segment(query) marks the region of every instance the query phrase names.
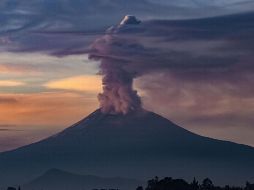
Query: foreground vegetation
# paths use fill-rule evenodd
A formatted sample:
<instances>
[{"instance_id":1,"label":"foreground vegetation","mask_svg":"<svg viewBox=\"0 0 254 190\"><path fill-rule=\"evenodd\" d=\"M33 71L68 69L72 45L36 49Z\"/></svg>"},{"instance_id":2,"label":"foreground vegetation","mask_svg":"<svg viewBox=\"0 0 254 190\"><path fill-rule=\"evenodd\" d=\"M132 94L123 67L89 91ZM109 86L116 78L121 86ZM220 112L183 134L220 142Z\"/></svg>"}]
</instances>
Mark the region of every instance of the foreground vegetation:
<instances>
[{"instance_id":1,"label":"foreground vegetation","mask_svg":"<svg viewBox=\"0 0 254 190\"><path fill-rule=\"evenodd\" d=\"M147 185L144 189L142 186L137 187L137 189L135 190L254 190L254 184L247 182L246 183L245 187L229 186L230 185L223 186L225 187L215 186L213 183L209 178L204 179L201 184L194 178L194 180L190 183L189 183L182 179L172 179L171 177L167 177L163 179L159 179L158 177L153 178L155 179L148 180Z\"/></svg>"},{"instance_id":2,"label":"foreground vegetation","mask_svg":"<svg viewBox=\"0 0 254 190\"><path fill-rule=\"evenodd\" d=\"M159 179L158 177L154 177L156 178L147 181L147 184L145 188L142 186L137 187L136 190L254 190L254 183L252 184L248 182L247 181L244 187L235 186L231 186L227 185L223 187L214 185L212 181L208 178L205 178L200 184L194 177L193 182L189 183L182 179L174 179L170 177L166 177L162 179ZM12 187L8 187L7 190L21 190L20 186L19 188ZM105 188L101 189L92 189L95 190L120 190L118 189L108 189Z\"/></svg>"}]
</instances>

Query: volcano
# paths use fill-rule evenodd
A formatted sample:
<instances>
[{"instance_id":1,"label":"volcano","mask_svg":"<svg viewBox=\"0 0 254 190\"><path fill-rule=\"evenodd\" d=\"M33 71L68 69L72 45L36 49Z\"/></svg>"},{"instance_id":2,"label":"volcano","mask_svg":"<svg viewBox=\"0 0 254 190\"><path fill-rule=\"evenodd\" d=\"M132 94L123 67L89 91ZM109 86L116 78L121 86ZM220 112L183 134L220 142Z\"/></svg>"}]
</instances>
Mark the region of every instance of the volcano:
<instances>
[{"instance_id":1,"label":"volcano","mask_svg":"<svg viewBox=\"0 0 254 190\"><path fill-rule=\"evenodd\" d=\"M0 154L0 185L23 184L31 180L49 170L55 168L79 174L85 174L109 177L123 177L141 179L145 179L155 176L163 176L182 177L186 179L210 177L217 183L226 184L242 184L253 177L254 165L254 148L247 146L225 141L217 140L197 135L180 127L168 120L154 113L143 110L134 111L127 114L105 114L99 109L77 123L57 134L39 142L22 147L12 151L4 152Z\"/></svg>"}]
</instances>

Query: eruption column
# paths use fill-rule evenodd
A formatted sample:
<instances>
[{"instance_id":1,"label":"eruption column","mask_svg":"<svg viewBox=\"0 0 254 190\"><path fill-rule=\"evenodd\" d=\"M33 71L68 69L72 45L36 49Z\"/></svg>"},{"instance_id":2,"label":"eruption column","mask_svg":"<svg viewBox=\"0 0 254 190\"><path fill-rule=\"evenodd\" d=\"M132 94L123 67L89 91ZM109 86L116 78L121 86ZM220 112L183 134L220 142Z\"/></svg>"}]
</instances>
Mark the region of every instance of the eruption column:
<instances>
[{"instance_id":1,"label":"eruption column","mask_svg":"<svg viewBox=\"0 0 254 190\"><path fill-rule=\"evenodd\" d=\"M114 52L119 50L116 47L121 44L117 44L117 28L113 28L116 29L110 33L110 32L96 40L91 46L91 51L89 55L89 59L100 60L100 72L103 76L103 82L102 80L103 88L103 92L98 95L99 102L103 113L119 114L126 114L129 112L137 110L141 107L141 102L140 98L137 93L133 88L133 82L134 74L127 71L125 68L127 61L122 59L118 59ZM118 27L124 27L123 23L130 24L140 24L133 16L126 16Z\"/></svg>"}]
</instances>

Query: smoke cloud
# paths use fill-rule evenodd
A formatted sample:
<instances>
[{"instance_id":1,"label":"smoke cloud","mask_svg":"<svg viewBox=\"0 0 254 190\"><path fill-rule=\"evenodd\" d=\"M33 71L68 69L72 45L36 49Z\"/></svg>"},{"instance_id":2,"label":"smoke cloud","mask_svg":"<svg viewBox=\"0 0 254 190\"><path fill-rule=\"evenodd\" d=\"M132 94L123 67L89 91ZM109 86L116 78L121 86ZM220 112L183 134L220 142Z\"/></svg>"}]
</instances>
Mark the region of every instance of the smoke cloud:
<instances>
[{"instance_id":1,"label":"smoke cloud","mask_svg":"<svg viewBox=\"0 0 254 190\"><path fill-rule=\"evenodd\" d=\"M130 75L125 71L121 68L121 63L115 62L112 60L103 59L101 63L101 73L104 75L103 80L103 93L99 94L98 97L99 100L101 105L102 112L107 113L121 113L125 114L131 111L133 111L139 109L141 105L141 101L139 95L138 97L137 91L133 90L133 79L131 75Z\"/></svg>"},{"instance_id":2,"label":"smoke cloud","mask_svg":"<svg viewBox=\"0 0 254 190\"><path fill-rule=\"evenodd\" d=\"M189 85L194 89L204 83L206 87L212 86L212 89L222 89L222 94L229 94L232 96L240 93L242 97L253 97L253 89L251 84L253 83L253 32L254 25L248 21L254 17L253 13L248 14L236 15L203 19L175 21L159 20L139 22L134 18L127 17L119 25L112 27L107 30L105 35L95 40L90 49L89 58L100 61L100 73L104 76L103 80L104 90L99 96L100 103L103 111L109 113L127 113L140 107L141 103L136 91L132 89L134 79L139 77L161 73L165 73L161 82L155 84L161 86L162 93L160 93L156 90L152 90L152 94L156 94L157 97L164 93L163 89L168 88L170 83L168 76L176 82L172 89L178 88L177 83L180 83L179 87ZM144 81L146 88L151 89L154 84L150 81ZM175 97L165 94L168 98L173 100ZM235 33L228 35L233 28ZM209 87L206 94L210 94ZM213 26L216 22L216 28Z\"/></svg>"},{"instance_id":3,"label":"smoke cloud","mask_svg":"<svg viewBox=\"0 0 254 190\"><path fill-rule=\"evenodd\" d=\"M112 47L118 45L119 37L114 35L120 27L125 27L125 25L139 24L135 17L131 16L126 16L119 26L118 25L118 29L114 28L109 29L106 35L96 40L91 46L91 52L89 56L90 59L100 60L100 72L103 76L103 82L102 80L103 88L103 93L100 93L98 96L102 112L104 113L119 114L117 113L126 114L129 112L134 111L141 108L141 100L137 93L137 91L133 89L133 83L134 73L129 72L124 68L127 62L114 56Z\"/></svg>"}]
</instances>

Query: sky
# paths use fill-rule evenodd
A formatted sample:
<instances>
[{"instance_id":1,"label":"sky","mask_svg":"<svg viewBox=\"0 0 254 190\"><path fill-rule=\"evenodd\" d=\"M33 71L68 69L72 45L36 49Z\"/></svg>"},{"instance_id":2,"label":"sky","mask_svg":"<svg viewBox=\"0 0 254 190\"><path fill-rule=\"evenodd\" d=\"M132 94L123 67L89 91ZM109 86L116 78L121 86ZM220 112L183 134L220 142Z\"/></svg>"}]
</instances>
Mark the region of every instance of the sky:
<instances>
[{"instance_id":1,"label":"sky","mask_svg":"<svg viewBox=\"0 0 254 190\"><path fill-rule=\"evenodd\" d=\"M254 25L250 21L254 18L253 7L254 1L241 0L227 1L214 0L210 1L178 1L132 0L128 1L102 0L36 0L32 1L4 0L0 3L0 121L0 151L10 150L39 140L60 131L88 115L100 106L96 96L102 91L100 60L88 58L92 53L101 59L102 55L113 60L117 59L124 64L124 70L130 74L134 81L134 87L140 96L144 108L160 114L186 129L202 135L254 146L254 122L253 115L254 111L253 66L253 37ZM142 21L141 25L128 27L110 26L119 24L125 14L133 14ZM107 38L106 30L115 34L114 38Z\"/></svg>"}]
</instances>

